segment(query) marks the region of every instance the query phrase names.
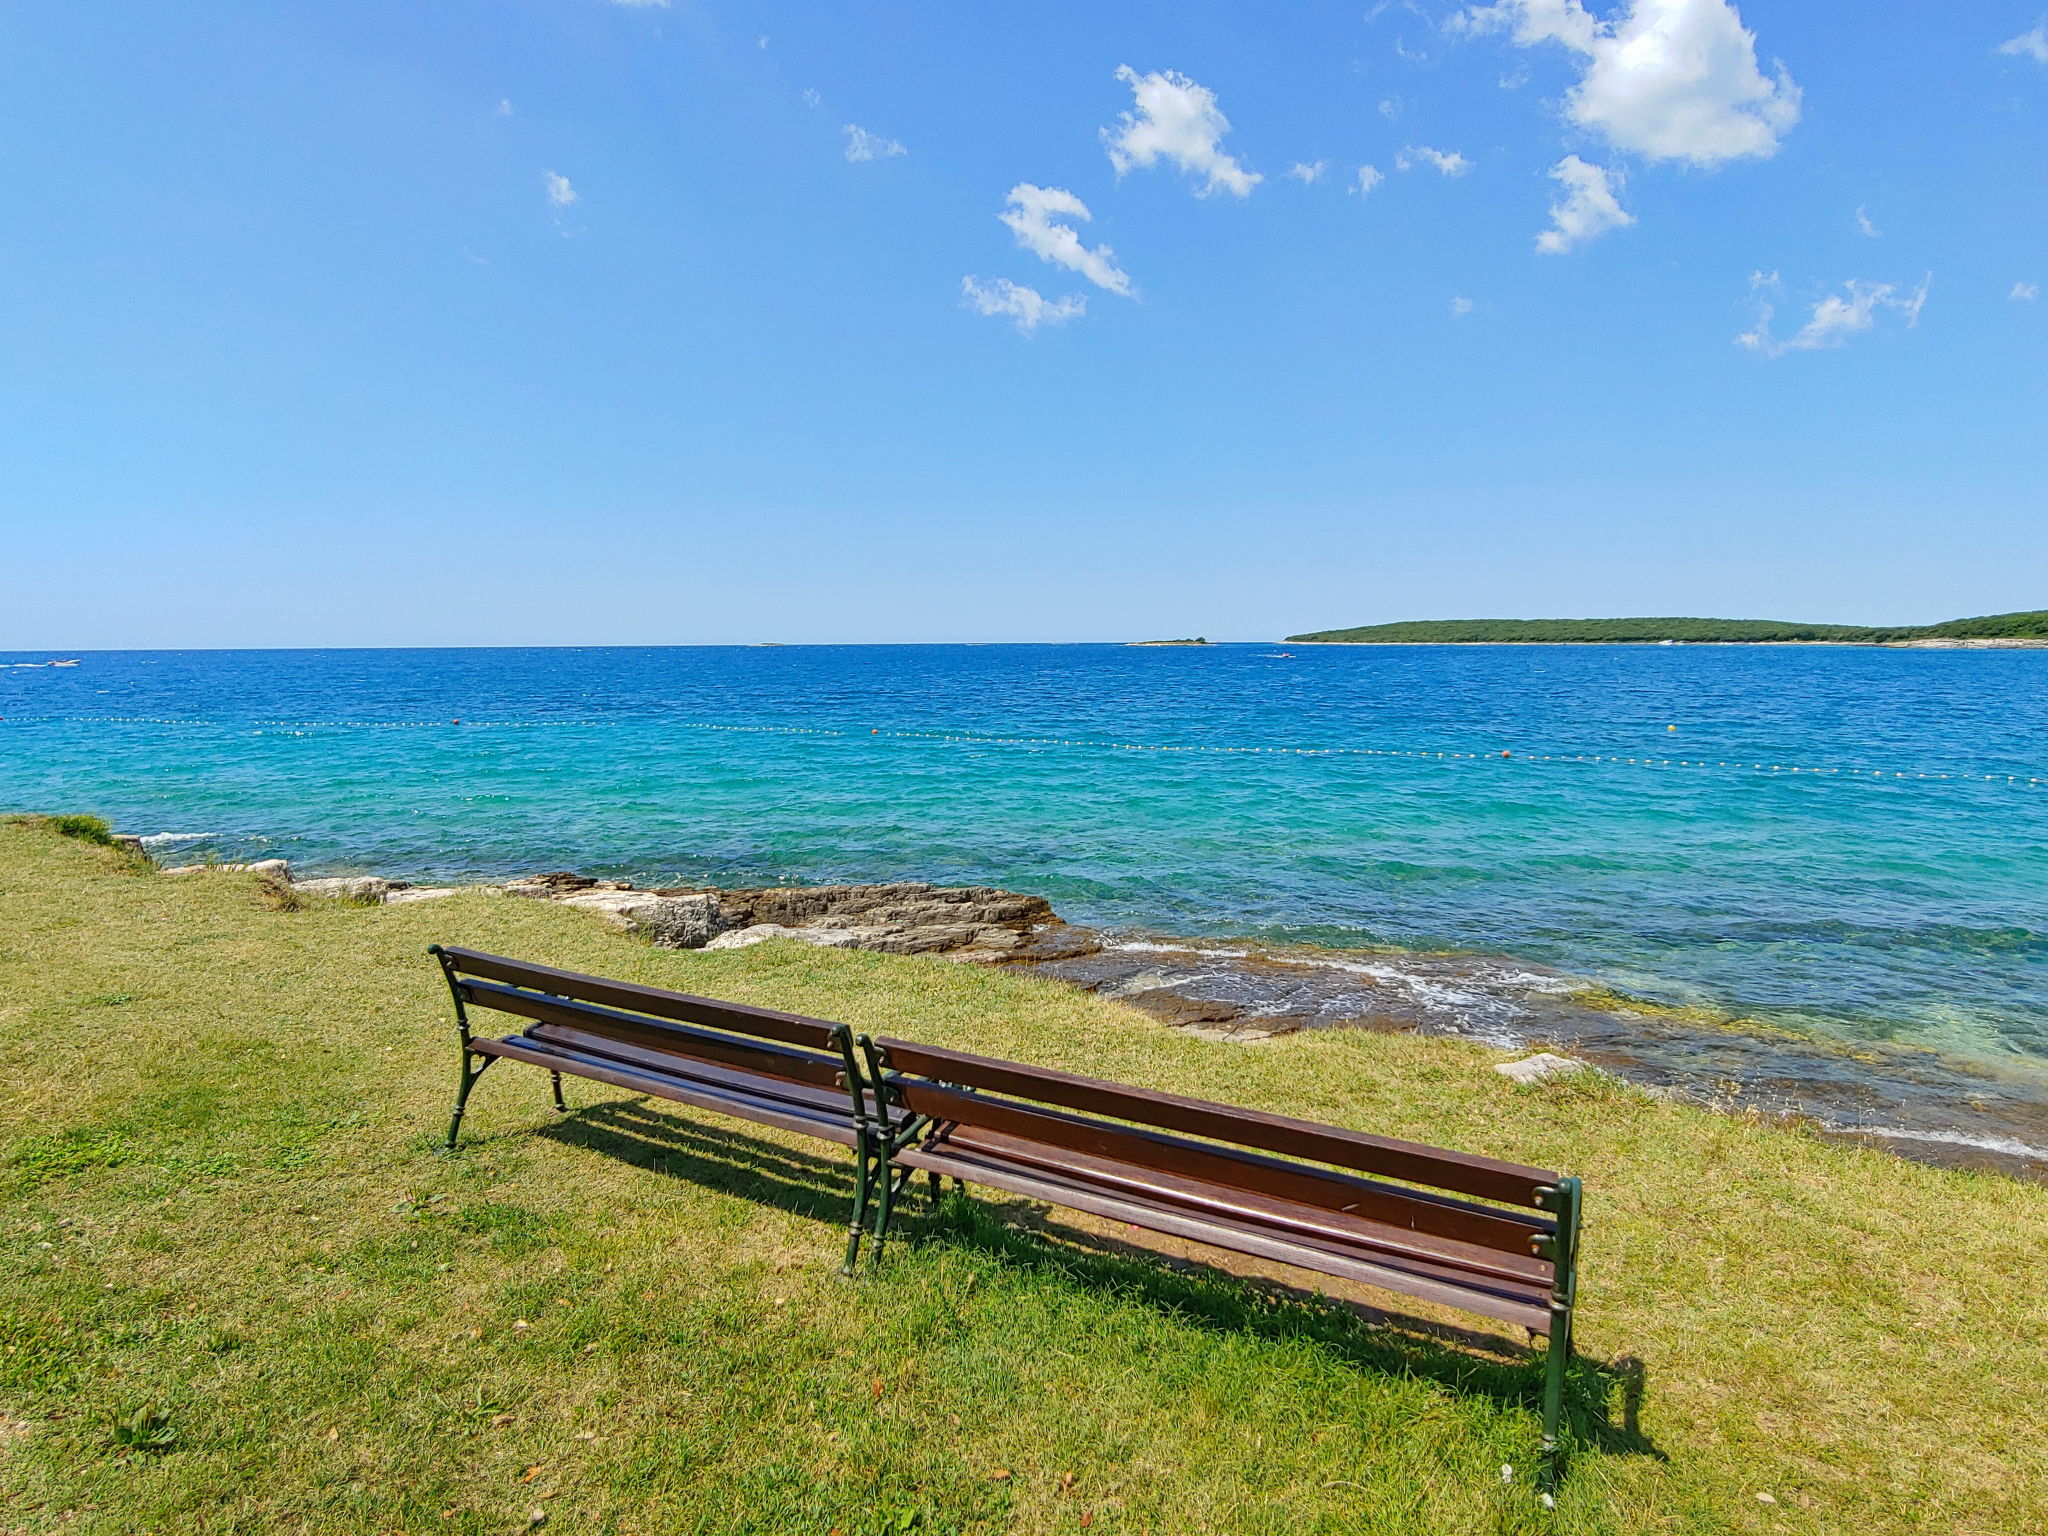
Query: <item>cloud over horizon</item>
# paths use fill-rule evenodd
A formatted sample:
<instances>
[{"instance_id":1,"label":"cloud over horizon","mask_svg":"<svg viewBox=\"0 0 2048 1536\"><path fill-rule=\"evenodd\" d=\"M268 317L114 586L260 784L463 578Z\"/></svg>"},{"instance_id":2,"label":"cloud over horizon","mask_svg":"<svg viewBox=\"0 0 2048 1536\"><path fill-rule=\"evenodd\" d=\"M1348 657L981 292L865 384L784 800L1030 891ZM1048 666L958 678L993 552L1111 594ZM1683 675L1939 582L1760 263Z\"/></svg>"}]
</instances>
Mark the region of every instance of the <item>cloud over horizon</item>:
<instances>
[{"instance_id":1,"label":"cloud over horizon","mask_svg":"<svg viewBox=\"0 0 2048 1536\"><path fill-rule=\"evenodd\" d=\"M997 217L1012 231L1018 244L1051 264L1073 270L1107 291L1127 296L1132 292L1131 278L1116 265L1114 253L1109 246L1087 247L1072 224L1057 221L1062 218L1088 221L1093 217L1081 198L1064 188L1045 188L1029 183L1019 183L1010 190L1005 208Z\"/></svg>"},{"instance_id":2,"label":"cloud over horizon","mask_svg":"<svg viewBox=\"0 0 2048 1536\"><path fill-rule=\"evenodd\" d=\"M1730 0L1628 0L1625 11L1598 20L1577 0L1498 0L1497 4L1469 6L1446 23L1453 31L1508 31L1518 47L1556 42L1578 56L1580 76L1565 98L1565 115L1576 126L1597 134L1617 148L1652 161L1678 160L1701 167L1773 155L1800 115L1801 91L1781 64L1767 77L1758 65L1754 38Z\"/></svg>"},{"instance_id":3,"label":"cloud over horizon","mask_svg":"<svg viewBox=\"0 0 2048 1536\"><path fill-rule=\"evenodd\" d=\"M999 277L985 284L971 274L962 278L962 304L983 316L1009 317L1020 334L1028 336L1040 325L1060 325L1085 314L1086 300L1083 295L1070 295L1056 301L1048 301L1036 290Z\"/></svg>"},{"instance_id":4,"label":"cloud over horizon","mask_svg":"<svg viewBox=\"0 0 2048 1536\"><path fill-rule=\"evenodd\" d=\"M1621 206L1617 195L1623 179L1620 173L1590 163L1570 154L1553 166L1548 174L1562 186L1563 193L1550 207L1551 227L1537 234L1534 247L1544 254L1562 254L1608 230L1634 225L1636 219Z\"/></svg>"},{"instance_id":5,"label":"cloud over horizon","mask_svg":"<svg viewBox=\"0 0 2048 1536\"><path fill-rule=\"evenodd\" d=\"M1894 284L1851 279L1844 282L1841 293L1826 295L1813 306L1807 320L1793 336L1780 340L1770 332L1775 308L1769 301L1759 302L1755 326L1735 339L1737 344L1772 359L1794 352L1843 346L1854 335L1873 330L1880 310L1903 314L1908 329L1916 326L1931 284L1931 272L1911 291L1902 291ZM1754 292L1778 288L1777 274L1755 274L1750 282Z\"/></svg>"},{"instance_id":6,"label":"cloud over horizon","mask_svg":"<svg viewBox=\"0 0 2048 1536\"><path fill-rule=\"evenodd\" d=\"M1119 65L1114 77L1132 86L1136 110L1122 113L1117 127L1101 129L1101 139L1119 176L1167 158L1185 174L1204 177L1194 194L1204 198L1220 189L1244 199L1264 176L1247 170L1220 146L1231 125L1217 105L1215 92L1174 71L1157 71L1141 76L1129 65Z\"/></svg>"},{"instance_id":7,"label":"cloud over horizon","mask_svg":"<svg viewBox=\"0 0 2048 1536\"><path fill-rule=\"evenodd\" d=\"M849 123L842 126L842 131L846 138L845 157L849 162L858 163L906 155L908 150L901 142L869 131L857 125Z\"/></svg>"},{"instance_id":8,"label":"cloud over horizon","mask_svg":"<svg viewBox=\"0 0 2048 1536\"><path fill-rule=\"evenodd\" d=\"M1473 167L1473 163L1457 151L1443 151L1424 145L1410 145L1397 152L1394 165L1398 171L1406 172L1424 166L1435 169L1447 178L1457 178L1469 173Z\"/></svg>"}]
</instances>

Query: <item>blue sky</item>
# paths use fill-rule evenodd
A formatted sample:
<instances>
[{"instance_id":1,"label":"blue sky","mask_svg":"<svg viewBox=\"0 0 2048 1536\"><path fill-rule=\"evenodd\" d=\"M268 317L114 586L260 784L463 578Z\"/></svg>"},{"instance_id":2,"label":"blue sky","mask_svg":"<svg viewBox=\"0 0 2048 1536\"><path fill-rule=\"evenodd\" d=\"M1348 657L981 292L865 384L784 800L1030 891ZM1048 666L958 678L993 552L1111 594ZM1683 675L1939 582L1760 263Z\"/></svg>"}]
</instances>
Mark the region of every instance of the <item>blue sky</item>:
<instances>
[{"instance_id":1,"label":"blue sky","mask_svg":"<svg viewBox=\"0 0 2048 1536\"><path fill-rule=\"evenodd\" d=\"M2034 0L1939 7L1872 0L1508 0L1508 4L985 6L578 0L153 5L19 0L0 14L0 129L10 150L0 264L0 647L1226 638L1407 617L1675 613L1901 622L2048 605L2048 29Z\"/></svg>"}]
</instances>

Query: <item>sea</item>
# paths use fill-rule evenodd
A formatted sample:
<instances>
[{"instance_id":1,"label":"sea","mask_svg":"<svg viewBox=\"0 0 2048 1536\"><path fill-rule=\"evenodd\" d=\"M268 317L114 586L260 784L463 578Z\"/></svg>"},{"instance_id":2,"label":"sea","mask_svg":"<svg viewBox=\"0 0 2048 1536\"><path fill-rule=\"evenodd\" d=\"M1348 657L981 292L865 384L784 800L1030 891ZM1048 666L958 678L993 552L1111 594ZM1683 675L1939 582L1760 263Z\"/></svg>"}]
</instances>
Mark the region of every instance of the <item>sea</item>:
<instances>
[{"instance_id":1,"label":"sea","mask_svg":"<svg viewBox=\"0 0 2048 1536\"><path fill-rule=\"evenodd\" d=\"M1414 1027L1517 1047L1558 1043L1667 1090L1738 1101L1960 1159L2048 1166L2048 650L1889 649L1851 646L1306 646L1264 643L1157 648L1106 644L90 652L0 654L0 809L98 812L169 862L285 856L299 874L366 872L442 884L562 869L650 884L754 885L917 880L996 885L1041 895L1145 966L1310 1026Z\"/></svg>"}]
</instances>

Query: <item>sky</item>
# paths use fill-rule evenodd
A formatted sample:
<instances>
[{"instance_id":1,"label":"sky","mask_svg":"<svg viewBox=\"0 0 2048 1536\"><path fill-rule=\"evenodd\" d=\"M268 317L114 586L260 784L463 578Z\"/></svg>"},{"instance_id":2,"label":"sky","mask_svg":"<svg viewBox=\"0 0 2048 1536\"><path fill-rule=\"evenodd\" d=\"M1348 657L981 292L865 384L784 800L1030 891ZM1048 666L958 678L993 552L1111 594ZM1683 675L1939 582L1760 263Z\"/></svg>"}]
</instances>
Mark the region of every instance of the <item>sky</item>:
<instances>
[{"instance_id":1,"label":"sky","mask_svg":"<svg viewBox=\"0 0 2048 1536\"><path fill-rule=\"evenodd\" d=\"M1895 624L2048 606L2048 27L2041 0L1679 0L993 6L772 0L360 0L355 4L17 0L0 12L0 648L1229 639L1420 617L1702 615Z\"/></svg>"}]
</instances>

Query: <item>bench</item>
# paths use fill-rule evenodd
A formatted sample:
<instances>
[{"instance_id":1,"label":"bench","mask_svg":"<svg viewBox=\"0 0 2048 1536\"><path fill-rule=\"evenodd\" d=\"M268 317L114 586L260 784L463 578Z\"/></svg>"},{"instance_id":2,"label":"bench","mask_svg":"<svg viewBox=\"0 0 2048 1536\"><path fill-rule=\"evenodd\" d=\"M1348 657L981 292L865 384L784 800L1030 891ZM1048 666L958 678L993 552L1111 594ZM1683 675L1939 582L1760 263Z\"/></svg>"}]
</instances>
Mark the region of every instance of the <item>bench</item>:
<instances>
[{"instance_id":1,"label":"bench","mask_svg":"<svg viewBox=\"0 0 2048 1536\"><path fill-rule=\"evenodd\" d=\"M946 1177L1442 1304L1547 1335L1542 1451L1545 1483L1556 1477L1564 1376L1570 1359L1581 1192L1578 1180L1541 1169L894 1039L858 1039L869 1084L878 1088L883 1170L875 1200L876 1248L881 1248L904 1185L923 1171L935 1196Z\"/></svg>"},{"instance_id":2,"label":"bench","mask_svg":"<svg viewBox=\"0 0 2048 1536\"><path fill-rule=\"evenodd\" d=\"M496 1059L526 1062L550 1071L556 1110L566 1112L561 1078L575 1076L843 1145L855 1151L855 1193L845 1262L849 1271L855 1263L877 1175L879 1139L847 1026L588 975L461 948L430 945L449 987L461 1042L460 1078L446 1145L454 1151L471 1090ZM490 1009L524 1021L516 1031L498 1039L472 1030L471 1010Z\"/></svg>"},{"instance_id":3,"label":"bench","mask_svg":"<svg viewBox=\"0 0 2048 1536\"><path fill-rule=\"evenodd\" d=\"M437 945L461 1040L461 1073L447 1141L453 1151L471 1090L493 1060L521 1060L551 1072L556 1110L566 1111L560 1080L569 1074L851 1147L855 1188L844 1267L852 1273L870 1216L879 1253L903 1190L922 1171L935 1194L946 1177L1461 1309L1547 1336L1542 1452L1546 1482L1556 1473L1564 1378L1571 1356L1581 1198L1580 1181L1541 1169L894 1039L855 1036L847 1026ZM523 1025L502 1039L473 1032L469 1010L482 1008L516 1016Z\"/></svg>"}]
</instances>

